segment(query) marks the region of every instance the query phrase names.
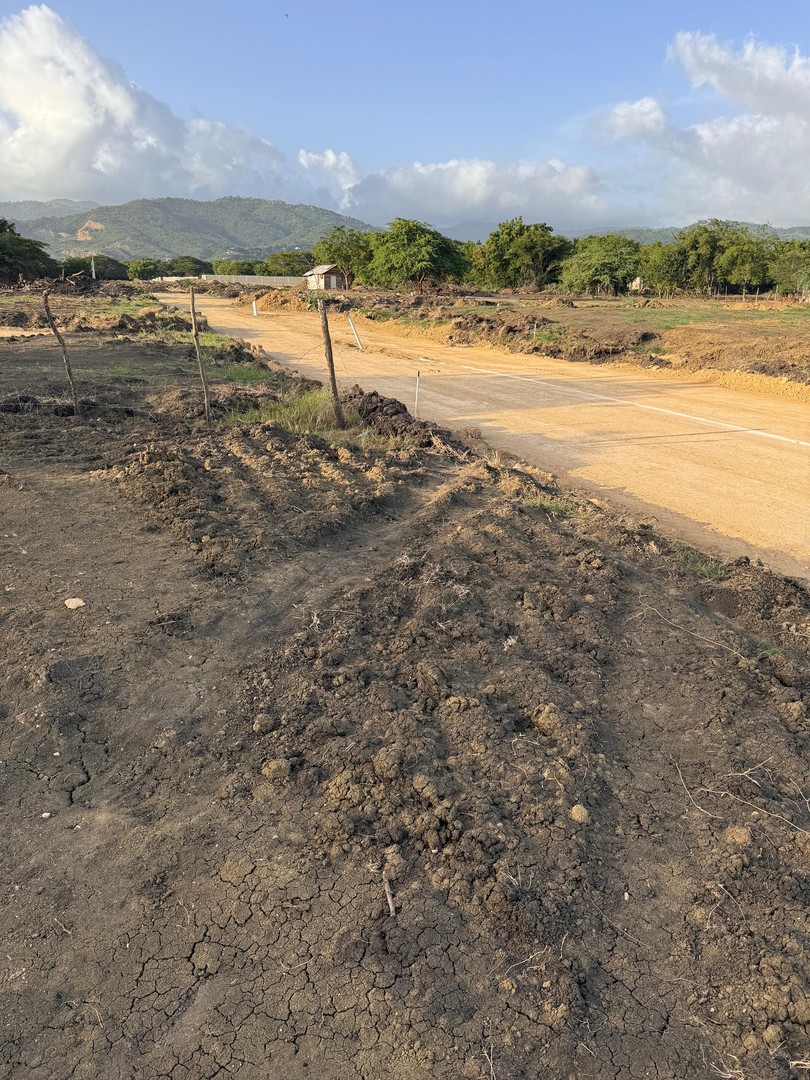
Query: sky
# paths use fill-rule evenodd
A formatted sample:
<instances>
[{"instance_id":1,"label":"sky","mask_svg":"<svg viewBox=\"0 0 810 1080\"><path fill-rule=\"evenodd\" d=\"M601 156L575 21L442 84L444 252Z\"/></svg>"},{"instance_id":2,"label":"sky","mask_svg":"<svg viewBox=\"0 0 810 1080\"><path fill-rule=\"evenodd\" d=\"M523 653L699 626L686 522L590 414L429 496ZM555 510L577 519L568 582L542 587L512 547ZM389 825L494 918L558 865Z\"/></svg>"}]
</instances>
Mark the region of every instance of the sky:
<instances>
[{"instance_id":1,"label":"sky","mask_svg":"<svg viewBox=\"0 0 810 1080\"><path fill-rule=\"evenodd\" d=\"M64 0L27 6L0 0L0 199L74 198L113 203L139 197L249 195L327 206L378 225L402 215L449 228L463 222L495 223L521 213L526 221L545 221L561 232L636 225L679 225L710 216L785 225L810 224L810 4L793 0L767 5L746 0L676 3L514 0L507 5L461 0L259 2L235 5L199 0Z\"/></svg>"}]
</instances>

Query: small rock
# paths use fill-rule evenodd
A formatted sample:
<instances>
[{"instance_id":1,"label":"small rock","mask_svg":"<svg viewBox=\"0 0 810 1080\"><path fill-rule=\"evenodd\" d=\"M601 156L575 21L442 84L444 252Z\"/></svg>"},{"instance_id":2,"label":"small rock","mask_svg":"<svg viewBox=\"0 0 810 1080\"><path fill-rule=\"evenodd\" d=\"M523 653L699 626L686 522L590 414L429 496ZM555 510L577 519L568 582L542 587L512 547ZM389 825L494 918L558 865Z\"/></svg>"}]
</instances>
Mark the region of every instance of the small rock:
<instances>
[{"instance_id":1,"label":"small rock","mask_svg":"<svg viewBox=\"0 0 810 1080\"><path fill-rule=\"evenodd\" d=\"M74 610L86 606L86 602L80 598L69 598L64 601L65 606L69 609Z\"/></svg>"},{"instance_id":2,"label":"small rock","mask_svg":"<svg viewBox=\"0 0 810 1080\"><path fill-rule=\"evenodd\" d=\"M50 812L45 812L41 814L42 819L48 820L46 819L48 819L52 816Z\"/></svg>"},{"instance_id":3,"label":"small rock","mask_svg":"<svg viewBox=\"0 0 810 1080\"><path fill-rule=\"evenodd\" d=\"M586 825L590 823L591 817L587 808L582 803L577 803L569 810L569 817L578 824Z\"/></svg>"}]
</instances>

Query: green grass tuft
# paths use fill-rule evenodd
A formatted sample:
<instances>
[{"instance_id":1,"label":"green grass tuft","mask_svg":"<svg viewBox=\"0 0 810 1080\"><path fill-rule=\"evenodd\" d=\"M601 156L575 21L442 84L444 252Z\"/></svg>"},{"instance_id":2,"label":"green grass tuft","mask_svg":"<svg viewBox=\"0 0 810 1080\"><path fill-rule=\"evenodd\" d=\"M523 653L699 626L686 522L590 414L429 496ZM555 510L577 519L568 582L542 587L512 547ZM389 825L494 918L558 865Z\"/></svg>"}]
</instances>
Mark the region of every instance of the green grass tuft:
<instances>
[{"instance_id":1,"label":"green grass tuft","mask_svg":"<svg viewBox=\"0 0 810 1080\"><path fill-rule=\"evenodd\" d=\"M676 544L671 549L672 557L684 570L703 581L712 581L721 580L729 576L731 569L730 564L720 559L705 554L685 544Z\"/></svg>"},{"instance_id":2,"label":"green grass tuft","mask_svg":"<svg viewBox=\"0 0 810 1080\"><path fill-rule=\"evenodd\" d=\"M573 497L566 495L559 496L536 496L524 499L522 504L526 507L539 509L553 517L569 517L578 513L580 508Z\"/></svg>"},{"instance_id":3,"label":"green grass tuft","mask_svg":"<svg viewBox=\"0 0 810 1080\"><path fill-rule=\"evenodd\" d=\"M281 377L279 373L258 365L231 363L225 365L218 374L233 382L250 385L275 382L280 381Z\"/></svg>"},{"instance_id":4,"label":"green grass tuft","mask_svg":"<svg viewBox=\"0 0 810 1080\"><path fill-rule=\"evenodd\" d=\"M345 430L337 428L330 390L322 388L288 397L278 401L233 411L225 418L228 424L247 423L272 424L292 433L315 435L334 446L342 446L358 450L383 451L410 449L414 444L408 436L380 436L370 429L354 408L343 405L343 413L346 424Z\"/></svg>"}]
</instances>

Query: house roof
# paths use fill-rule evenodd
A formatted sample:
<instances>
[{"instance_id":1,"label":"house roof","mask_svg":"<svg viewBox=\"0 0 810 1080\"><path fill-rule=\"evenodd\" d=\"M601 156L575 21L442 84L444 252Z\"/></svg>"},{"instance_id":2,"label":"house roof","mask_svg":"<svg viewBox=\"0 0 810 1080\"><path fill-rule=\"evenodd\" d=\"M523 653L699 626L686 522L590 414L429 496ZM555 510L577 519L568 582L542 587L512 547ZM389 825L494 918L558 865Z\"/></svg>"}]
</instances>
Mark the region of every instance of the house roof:
<instances>
[{"instance_id":1,"label":"house roof","mask_svg":"<svg viewBox=\"0 0 810 1080\"><path fill-rule=\"evenodd\" d=\"M336 264L325 264L314 267L303 275L306 277L322 275L336 269Z\"/></svg>"}]
</instances>

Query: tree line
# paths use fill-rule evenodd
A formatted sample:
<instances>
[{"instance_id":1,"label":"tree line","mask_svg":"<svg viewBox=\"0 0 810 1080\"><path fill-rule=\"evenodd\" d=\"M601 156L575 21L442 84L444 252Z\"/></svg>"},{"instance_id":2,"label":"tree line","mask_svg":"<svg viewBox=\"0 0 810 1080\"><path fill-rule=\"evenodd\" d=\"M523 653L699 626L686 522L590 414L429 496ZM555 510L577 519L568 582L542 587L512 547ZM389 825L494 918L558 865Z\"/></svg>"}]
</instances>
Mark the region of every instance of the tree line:
<instances>
[{"instance_id":1,"label":"tree line","mask_svg":"<svg viewBox=\"0 0 810 1080\"><path fill-rule=\"evenodd\" d=\"M810 240L782 240L762 230L755 233L740 224L713 219L680 231L670 243L643 244L619 234L595 235L573 240L557 234L546 224L526 224L520 216L503 222L482 242L457 242L422 223L397 218L385 232L372 234L336 227L314 246L313 255L318 262L335 263L351 283L394 287L451 281L477 289L541 289L552 285L576 293L615 295L624 291L640 277L642 287L662 293L678 291L705 295L775 289L782 294L810 291Z\"/></svg>"},{"instance_id":2,"label":"tree line","mask_svg":"<svg viewBox=\"0 0 810 1080\"><path fill-rule=\"evenodd\" d=\"M668 243L643 244L619 234L595 235L574 240L558 234L546 223L527 224L518 216L498 225L483 242L453 240L426 223L397 217L384 231L368 232L337 226L319 240L312 250L272 253L262 260L202 260L187 255L165 260L139 259L124 262L100 255L94 257L95 274L99 278L149 280L161 277L193 277L206 273L245 275L300 276L317 264L335 264L350 284L418 288L452 282L477 290L558 287L574 293L618 295L639 277L644 288L661 293L683 292L702 295L770 290L791 294L810 291L810 240L781 240L763 230L753 232L738 223L713 219L682 230ZM48 255L42 243L20 237L11 223L0 217L0 280L91 273L91 257L74 257L57 262Z\"/></svg>"}]
</instances>

